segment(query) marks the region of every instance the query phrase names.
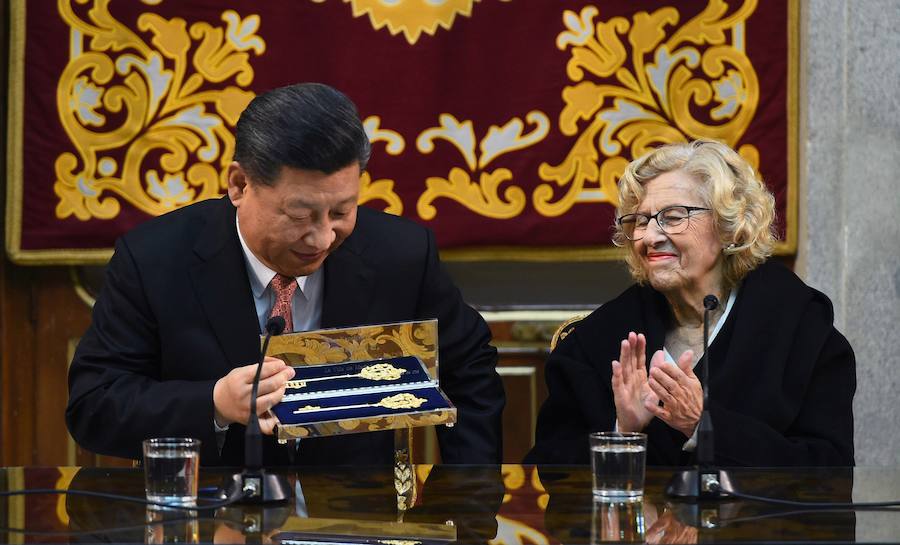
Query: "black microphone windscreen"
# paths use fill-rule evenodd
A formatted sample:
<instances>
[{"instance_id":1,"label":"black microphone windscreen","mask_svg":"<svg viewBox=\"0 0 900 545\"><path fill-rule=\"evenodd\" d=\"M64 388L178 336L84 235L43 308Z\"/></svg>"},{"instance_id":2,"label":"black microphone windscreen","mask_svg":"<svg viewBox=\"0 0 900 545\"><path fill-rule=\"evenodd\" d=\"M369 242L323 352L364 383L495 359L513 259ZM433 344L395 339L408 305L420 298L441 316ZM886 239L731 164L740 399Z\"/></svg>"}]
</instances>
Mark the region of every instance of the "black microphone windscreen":
<instances>
[{"instance_id":1,"label":"black microphone windscreen","mask_svg":"<svg viewBox=\"0 0 900 545\"><path fill-rule=\"evenodd\" d=\"M705 296L703 300L703 303L706 310L714 310L718 307L719 303L718 298L714 295L710 294Z\"/></svg>"},{"instance_id":2,"label":"black microphone windscreen","mask_svg":"<svg viewBox=\"0 0 900 545\"><path fill-rule=\"evenodd\" d=\"M278 315L271 317L267 322L265 328L267 333L271 335L280 335L284 330L286 325L285 320L282 316Z\"/></svg>"}]
</instances>

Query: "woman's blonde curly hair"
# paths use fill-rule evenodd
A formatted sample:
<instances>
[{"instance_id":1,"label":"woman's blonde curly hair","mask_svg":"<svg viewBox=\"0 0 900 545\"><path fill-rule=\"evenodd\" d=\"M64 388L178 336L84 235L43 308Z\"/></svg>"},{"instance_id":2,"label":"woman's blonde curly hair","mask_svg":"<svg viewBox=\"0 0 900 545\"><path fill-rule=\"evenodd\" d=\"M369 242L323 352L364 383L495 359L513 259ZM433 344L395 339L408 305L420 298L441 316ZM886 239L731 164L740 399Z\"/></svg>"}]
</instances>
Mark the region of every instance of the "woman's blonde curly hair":
<instances>
[{"instance_id":1,"label":"woman's blonde curly hair","mask_svg":"<svg viewBox=\"0 0 900 545\"><path fill-rule=\"evenodd\" d=\"M689 143L672 144L660 147L633 161L628 165L618 184L619 205L616 212L616 218L635 212L644 196L644 184L664 173L679 170L687 174L700 183L706 204L711 210L723 249L723 273L726 286L732 288L749 272L766 260L771 254L776 238L773 225L775 198L765 187L759 175L747 161L727 145L716 141L700 139ZM637 282L644 283L647 277L633 248L633 244L625 236L617 221L613 238L615 245L632 249L625 258L631 273Z\"/></svg>"}]
</instances>

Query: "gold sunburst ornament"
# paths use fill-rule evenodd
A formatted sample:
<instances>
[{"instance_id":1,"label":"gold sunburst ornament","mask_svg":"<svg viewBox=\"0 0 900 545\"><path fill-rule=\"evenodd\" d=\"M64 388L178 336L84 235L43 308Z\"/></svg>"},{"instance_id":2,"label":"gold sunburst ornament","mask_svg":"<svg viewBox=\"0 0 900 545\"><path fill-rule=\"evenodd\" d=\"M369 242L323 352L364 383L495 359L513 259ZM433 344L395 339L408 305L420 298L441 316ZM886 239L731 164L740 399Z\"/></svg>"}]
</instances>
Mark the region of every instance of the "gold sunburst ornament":
<instances>
[{"instance_id":1,"label":"gold sunburst ornament","mask_svg":"<svg viewBox=\"0 0 900 545\"><path fill-rule=\"evenodd\" d=\"M368 16L373 27L377 30L387 27L390 33L395 36L402 33L410 45L414 45L422 34L434 35L439 27L449 30L457 16L470 17L474 3L480 0L343 0L352 5L352 13L354 17ZM320 3L326 0L313 0Z\"/></svg>"}]
</instances>

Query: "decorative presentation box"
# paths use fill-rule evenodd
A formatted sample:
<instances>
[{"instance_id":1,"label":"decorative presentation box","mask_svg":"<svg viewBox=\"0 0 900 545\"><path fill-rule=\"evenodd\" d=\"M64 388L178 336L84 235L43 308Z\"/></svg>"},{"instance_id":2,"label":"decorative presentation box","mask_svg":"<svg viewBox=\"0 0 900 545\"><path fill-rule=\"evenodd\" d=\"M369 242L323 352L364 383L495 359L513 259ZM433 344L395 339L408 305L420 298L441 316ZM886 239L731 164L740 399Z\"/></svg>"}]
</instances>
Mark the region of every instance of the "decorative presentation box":
<instances>
[{"instance_id":1,"label":"decorative presentation box","mask_svg":"<svg viewBox=\"0 0 900 545\"><path fill-rule=\"evenodd\" d=\"M284 398L272 410L278 420L277 437L282 442L293 439L444 424L451 425L456 422L456 410L439 387L438 362L437 320L430 320L294 333L272 337L266 354L282 359L295 368L295 376L288 384Z\"/></svg>"}]
</instances>

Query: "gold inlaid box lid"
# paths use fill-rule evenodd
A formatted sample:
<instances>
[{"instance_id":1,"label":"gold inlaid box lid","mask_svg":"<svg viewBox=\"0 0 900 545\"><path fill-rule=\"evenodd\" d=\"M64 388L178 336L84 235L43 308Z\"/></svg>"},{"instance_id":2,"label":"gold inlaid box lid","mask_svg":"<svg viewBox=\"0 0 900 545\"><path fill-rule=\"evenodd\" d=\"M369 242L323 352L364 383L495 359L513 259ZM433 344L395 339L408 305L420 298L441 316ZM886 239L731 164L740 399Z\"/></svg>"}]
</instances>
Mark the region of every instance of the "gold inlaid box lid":
<instances>
[{"instance_id":1,"label":"gold inlaid box lid","mask_svg":"<svg viewBox=\"0 0 900 545\"><path fill-rule=\"evenodd\" d=\"M295 378L289 382L284 399L272 409L278 420L277 436L280 441L293 439L443 424L452 425L456 420L456 409L439 387L437 320L428 320L301 332L272 337L266 354L280 358L295 368Z\"/></svg>"}]
</instances>

